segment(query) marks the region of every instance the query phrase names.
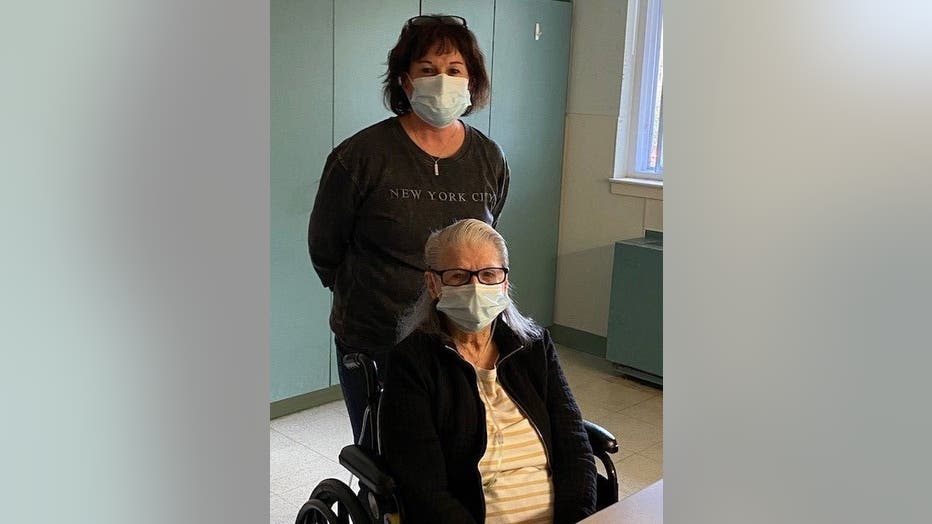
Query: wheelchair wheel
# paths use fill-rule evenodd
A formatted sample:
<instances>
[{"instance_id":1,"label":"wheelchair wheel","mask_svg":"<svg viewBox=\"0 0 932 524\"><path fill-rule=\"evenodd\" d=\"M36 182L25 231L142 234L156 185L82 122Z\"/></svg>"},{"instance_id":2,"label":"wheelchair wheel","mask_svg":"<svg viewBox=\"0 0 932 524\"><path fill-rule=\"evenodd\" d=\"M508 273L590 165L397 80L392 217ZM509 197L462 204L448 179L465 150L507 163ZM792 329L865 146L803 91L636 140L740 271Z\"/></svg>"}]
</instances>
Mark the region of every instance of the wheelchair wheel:
<instances>
[{"instance_id":1,"label":"wheelchair wheel","mask_svg":"<svg viewBox=\"0 0 932 524\"><path fill-rule=\"evenodd\" d=\"M312 498L303 505L298 514L296 519L295 524L339 524L339 518L330 508L321 501L317 499Z\"/></svg>"},{"instance_id":2,"label":"wheelchair wheel","mask_svg":"<svg viewBox=\"0 0 932 524\"><path fill-rule=\"evenodd\" d=\"M335 508L336 519L331 524L369 524L373 523L373 518L365 509L355 493L344 483L333 478L321 481L313 491L310 498L318 500L328 508Z\"/></svg>"}]
</instances>

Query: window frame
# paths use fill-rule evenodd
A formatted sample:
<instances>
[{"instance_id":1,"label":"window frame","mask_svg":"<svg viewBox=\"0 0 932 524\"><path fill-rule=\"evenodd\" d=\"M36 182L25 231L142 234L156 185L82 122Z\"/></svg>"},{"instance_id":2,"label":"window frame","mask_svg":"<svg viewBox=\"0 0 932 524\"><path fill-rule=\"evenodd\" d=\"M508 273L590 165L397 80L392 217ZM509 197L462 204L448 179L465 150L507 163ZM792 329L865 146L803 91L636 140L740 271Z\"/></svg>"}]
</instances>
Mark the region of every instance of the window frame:
<instances>
[{"instance_id":1,"label":"window frame","mask_svg":"<svg viewBox=\"0 0 932 524\"><path fill-rule=\"evenodd\" d=\"M662 92L661 96L657 151L659 168L655 171L644 168L650 153L657 88L658 75L662 86L662 0L630 0L628 4L618 124L616 138L615 161L613 181L662 187L663 177L662 159L663 143Z\"/></svg>"}]
</instances>

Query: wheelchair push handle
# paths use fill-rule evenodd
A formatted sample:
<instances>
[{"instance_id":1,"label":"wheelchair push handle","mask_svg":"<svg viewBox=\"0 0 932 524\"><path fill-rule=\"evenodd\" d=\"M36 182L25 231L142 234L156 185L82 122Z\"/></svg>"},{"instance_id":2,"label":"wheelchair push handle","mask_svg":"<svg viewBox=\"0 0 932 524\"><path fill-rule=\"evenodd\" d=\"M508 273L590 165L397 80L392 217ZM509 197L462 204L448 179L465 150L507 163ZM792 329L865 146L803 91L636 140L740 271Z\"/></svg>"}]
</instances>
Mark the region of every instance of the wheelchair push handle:
<instances>
[{"instance_id":1,"label":"wheelchair push handle","mask_svg":"<svg viewBox=\"0 0 932 524\"><path fill-rule=\"evenodd\" d=\"M366 354L359 352L354 352L346 355L342 358L342 362L347 369L355 373L362 373L365 378L367 393L367 402L370 407L378 403L380 391L380 385L378 381L378 370L376 362Z\"/></svg>"},{"instance_id":2,"label":"wheelchair push handle","mask_svg":"<svg viewBox=\"0 0 932 524\"><path fill-rule=\"evenodd\" d=\"M344 365L348 370L352 370L354 371L361 368L364 369L368 367L373 361L364 353L356 352L345 355L342 360Z\"/></svg>"}]
</instances>

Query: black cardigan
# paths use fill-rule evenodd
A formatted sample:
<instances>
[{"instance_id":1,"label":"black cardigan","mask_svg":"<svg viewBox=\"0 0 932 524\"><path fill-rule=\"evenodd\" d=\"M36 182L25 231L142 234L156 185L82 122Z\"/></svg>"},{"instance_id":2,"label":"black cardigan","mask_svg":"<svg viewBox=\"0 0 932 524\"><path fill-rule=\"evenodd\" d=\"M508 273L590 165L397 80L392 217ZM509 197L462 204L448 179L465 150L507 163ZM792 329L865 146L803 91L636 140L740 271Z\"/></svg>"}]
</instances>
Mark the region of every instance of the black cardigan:
<instances>
[{"instance_id":1,"label":"black cardigan","mask_svg":"<svg viewBox=\"0 0 932 524\"><path fill-rule=\"evenodd\" d=\"M476 374L472 366L460 357L449 338L415 332L402 341L390 354L381 401L380 428L382 452L398 485L406 523L480 523L485 519L485 504L478 464L486 446L485 410L478 394ZM548 331L530 344L523 345L504 322L497 322L494 336L500 352L497 367L498 380L509 395L540 432L551 469L555 495L554 524L575 523L595 511L596 487L596 468L580 412L566 381Z\"/></svg>"}]
</instances>

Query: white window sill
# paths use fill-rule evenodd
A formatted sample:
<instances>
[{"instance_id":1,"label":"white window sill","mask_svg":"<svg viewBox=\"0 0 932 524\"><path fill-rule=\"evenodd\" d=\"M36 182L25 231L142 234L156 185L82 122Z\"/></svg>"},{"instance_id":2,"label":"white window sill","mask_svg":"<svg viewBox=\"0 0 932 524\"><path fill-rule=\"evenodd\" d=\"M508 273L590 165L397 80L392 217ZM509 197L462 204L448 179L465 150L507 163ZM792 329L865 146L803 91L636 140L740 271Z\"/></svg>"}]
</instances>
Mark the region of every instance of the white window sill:
<instances>
[{"instance_id":1,"label":"white window sill","mask_svg":"<svg viewBox=\"0 0 932 524\"><path fill-rule=\"evenodd\" d=\"M632 178L610 178L611 193L615 194L639 197L657 200L663 200L663 181L659 180L655 180Z\"/></svg>"}]
</instances>

